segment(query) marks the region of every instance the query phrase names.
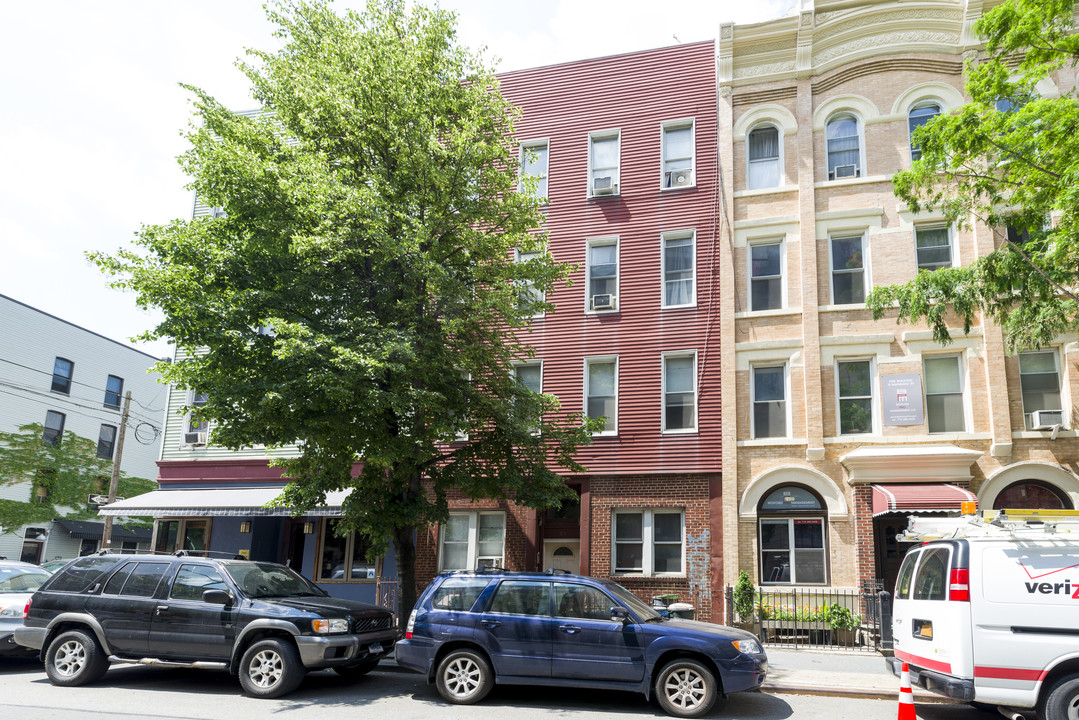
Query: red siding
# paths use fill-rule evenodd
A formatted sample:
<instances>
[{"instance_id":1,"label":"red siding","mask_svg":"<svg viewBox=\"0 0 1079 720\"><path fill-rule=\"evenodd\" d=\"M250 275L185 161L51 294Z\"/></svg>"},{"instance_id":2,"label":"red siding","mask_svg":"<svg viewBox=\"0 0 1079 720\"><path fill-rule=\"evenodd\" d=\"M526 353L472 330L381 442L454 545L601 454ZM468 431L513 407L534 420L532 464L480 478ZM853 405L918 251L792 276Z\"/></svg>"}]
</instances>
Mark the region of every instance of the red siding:
<instances>
[{"instance_id":1,"label":"red siding","mask_svg":"<svg viewBox=\"0 0 1079 720\"><path fill-rule=\"evenodd\" d=\"M718 203L716 179L716 85L712 41L502 74L502 93L525 111L515 134L520 141L549 139L549 192L548 227L551 253L557 260L578 265L569 288L559 288L548 297L559 309L535 321L528 339L544 362L543 391L557 395L568 412L582 410L585 356L618 355L618 437L599 437L578 456L592 473L645 474L720 471L720 388L718 260L713 246ZM661 353L684 350L697 351L698 432L691 434L661 434ZM696 308L661 309L661 232L696 230ZM585 314L586 238L619 236L619 310L610 314ZM661 191L661 123L690 118L695 120L695 188ZM620 195L587 199L589 132L618 128L621 132Z\"/></svg>"}]
</instances>

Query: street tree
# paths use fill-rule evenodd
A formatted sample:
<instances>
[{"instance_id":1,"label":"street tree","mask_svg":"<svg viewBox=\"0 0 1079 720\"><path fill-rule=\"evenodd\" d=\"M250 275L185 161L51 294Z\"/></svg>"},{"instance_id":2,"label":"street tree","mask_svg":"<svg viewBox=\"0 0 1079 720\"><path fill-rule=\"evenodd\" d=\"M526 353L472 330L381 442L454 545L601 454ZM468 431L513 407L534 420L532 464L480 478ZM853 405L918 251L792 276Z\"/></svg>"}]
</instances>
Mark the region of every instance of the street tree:
<instances>
[{"instance_id":1,"label":"street tree","mask_svg":"<svg viewBox=\"0 0 1079 720\"><path fill-rule=\"evenodd\" d=\"M45 428L40 424L19 425L18 432L0 432L0 485L8 486L24 483L31 485L30 497L26 500L0 499L0 527L17 528L27 524L45 522L56 518L87 519L97 517L97 506L87 502L91 494L107 493L113 465L112 460L98 457L98 443L69 431L60 436L45 438ZM156 490L157 484L150 480L128 476L121 471L117 494L126 497Z\"/></svg>"},{"instance_id":2,"label":"street tree","mask_svg":"<svg viewBox=\"0 0 1079 720\"><path fill-rule=\"evenodd\" d=\"M917 130L913 139L920 150L920 159L893 177L895 193L915 211L936 208L962 228L978 220L994 229L994 250L963 267L922 271L909 283L875 289L866 300L876 319L898 306L899 321L927 321L938 341L950 341L949 323L960 322L968 333L981 313L993 318L1003 327L1011 350L1049 345L1057 334L1079 329L1079 104L1076 97L1074 68L1079 57L1079 39L1074 24L1075 3L1070 0L1009 0L983 16L974 27L986 41L984 58L967 61L965 88L970 101L956 111L940 115Z\"/></svg>"},{"instance_id":3,"label":"street tree","mask_svg":"<svg viewBox=\"0 0 1079 720\"><path fill-rule=\"evenodd\" d=\"M319 505L330 491L350 489L339 528L368 534L376 551L393 542L401 581L401 616L405 619L415 600L415 537L418 527L447 519L450 492L469 498L508 498L527 507L551 507L570 496L563 474L583 470L573 456L591 438L592 422L561 410L555 397L532 392L515 377L514 366L532 353L522 339L535 312L553 311L544 294L567 280L569 270L546 254L541 201L530 178L517 179L519 160L512 133L518 111L500 95L498 81L481 57L457 45L454 14L397 0L373 1L361 12L336 13L322 3L301 1L268 6L281 46L275 53L253 50L237 65L248 77L262 112L238 114L191 86L198 123L188 132L191 148L180 160L199 199L221 210L212 216L142 228L133 249L91 256L119 288L135 291L139 305L161 309L164 318L145 338L170 338L180 351L175 362L157 367L167 381L209 397L195 414L212 423L211 443L233 449L264 443L270 450L297 445L299 455L272 459L291 480L278 503L301 511Z\"/></svg>"}]
</instances>

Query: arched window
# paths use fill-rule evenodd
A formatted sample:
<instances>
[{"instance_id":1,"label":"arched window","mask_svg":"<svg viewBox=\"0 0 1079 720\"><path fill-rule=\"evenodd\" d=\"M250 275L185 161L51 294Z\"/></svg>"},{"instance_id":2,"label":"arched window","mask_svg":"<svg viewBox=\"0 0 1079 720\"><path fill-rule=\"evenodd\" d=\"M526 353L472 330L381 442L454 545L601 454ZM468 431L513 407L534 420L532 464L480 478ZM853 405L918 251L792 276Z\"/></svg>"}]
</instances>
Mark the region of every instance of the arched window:
<instances>
[{"instance_id":1,"label":"arched window","mask_svg":"<svg viewBox=\"0 0 1079 720\"><path fill-rule=\"evenodd\" d=\"M758 189L776 187L780 186L781 174L781 136L777 127L770 125L763 125L755 128L747 135L747 183L749 189Z\"/></svg>"},{"instance_id":2,"label":"arched window","mask_svg":"<svg viewBox=\"0 0 1079 720\"><path fill-rule=\"evenodd\" d=\"M916 129L941 113L941 108L939 104L935 102L920 103L910 110L908 117L908 130L910 142L911 162L916 161L920 156L920 148L914 143L913 136Z\"/></svg>"},{"instance_id":3,"label":"arched window","mask_svg":"<svg viewBox=\"0 0 1079 720\"><path fill-rule=\"evenodd\" d=\"M819 496L804 486L796 485L784 485L773 490L763 497L758 507L760 562L760 584L823 584L827 583L826 524L824 505Z\"/></svg>"},{"instance_id":4,"label":"arched window","mask_svg":"<svg viewBox=\"0 0 1079 720\"><path fill-rule=\"evenodd\" d=\"M857 177L861 176L861 154L859 121L854 115L842 114L834 117L828 121L826 128L828 172L828 179L832 180Z\"/></svg>"},{"instance_id":5,"label":"arched window","mask_svg":"<svg viewBox=\"0 0 1079 720\"><path fill-rule=\"evenodd\" d=\"M1010 485L998 494L993 503L993 509L1073 509L1069 498L1057 488L1047 483L1033 480L1021 480Z\"/></svg>"}]
</instances>

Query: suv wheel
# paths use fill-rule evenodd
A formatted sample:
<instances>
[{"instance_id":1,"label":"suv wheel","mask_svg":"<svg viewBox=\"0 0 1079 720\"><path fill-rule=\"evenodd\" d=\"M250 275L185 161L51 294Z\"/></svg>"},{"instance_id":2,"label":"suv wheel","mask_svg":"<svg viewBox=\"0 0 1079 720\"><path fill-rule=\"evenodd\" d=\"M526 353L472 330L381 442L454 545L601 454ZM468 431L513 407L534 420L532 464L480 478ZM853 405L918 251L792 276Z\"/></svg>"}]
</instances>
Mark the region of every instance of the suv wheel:
<instances>
[{"instance_id":1,"label":"suv wheel","mask_svg":"<svg viewBox=\"0 0 1079 720\"><path fill-rule=\"evenodd\" d=\"M376 668L379 663L379 659L368 660L352 665L341 665L333 667L334 672L340 676L348 680L355 680L367 674Z\"/></svg>"},{"instance_id":2,"label":"suv wheel","mask_svg":"<svg viewBox=\"0 0 1079 720\"><path fill-rule=\"evenodd\" d=\"M459 650L449 653L439 664L436 676L436 686L442 697L449 702L456 704L473 704L484 698L493 687L493 675L487 661L479 654L470 650Z\"/></svg>"},{"instance_id":3,"label":"suv wheel","mask_svg":"<svg viewBox=\"0 0 1079 720\"><path fill-rule=\"evenodd\" d=\"M101 678L108 668L108 660L94 637L82 630L71 630L58 635L50 644L46 653L45 664L46 673L52 683L59 686L78 686L93 682Z\"/></svg>"},{"instance_id":4,"label":"suv wheel","mask_svg":"<svg viewBox=\"0 0 1079 720\"><path fill-rule=\"evenodd\" d=\"M244 692L252 697L265 698L275 698L292 691L302 682L305 671L296 648L289 642L271 637L252 644L243 654L239 671L239 679Z\"/></svg>"},{"instance_id":5,"label":"suv wheel","mask_svg":"<svg viewBox=\"0 0 1079 720\"><path fill-rule=\"evenodd\" d=\"M717 696L717 683L711 671L701 663L690 659L673 660L662 668L656 679L655 692L660 705L665 712L675 717L692 718L699 717L710 710Z\"/></svg>"},{"instance_id":6,"label":"suv wheel","mask_svg":"<svg viewBox=\"0 0 1079 720\"><path fill-rule=\"evenodd\" d=\"M1061 679L1053 685L1045 699L1040 716L1046 720L1079 720L1079 674L1074 674Z\"/></svg>"}]
</instances>

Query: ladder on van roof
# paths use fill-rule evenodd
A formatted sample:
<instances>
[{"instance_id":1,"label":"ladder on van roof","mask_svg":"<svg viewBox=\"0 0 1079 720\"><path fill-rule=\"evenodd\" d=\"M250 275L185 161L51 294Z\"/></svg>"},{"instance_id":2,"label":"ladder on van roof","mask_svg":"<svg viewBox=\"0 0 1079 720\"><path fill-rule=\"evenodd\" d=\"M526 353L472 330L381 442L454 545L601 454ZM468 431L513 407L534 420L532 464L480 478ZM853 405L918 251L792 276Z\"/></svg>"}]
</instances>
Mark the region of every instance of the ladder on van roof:
<instances>
[{"instance_id":1,"label":"ladder on van roof","mask_svg":"<svg viewBox=\"0 0 1079 720\"><path fill-rule=\"evenodd\" d=\"M906 530L896 536L899 542L923 542L936 539L989 537L1004 538L1043 538L1074 534L1079 540L1079 511L1070 510L1014 509L984 510L958 517L939 517L911 516Z\"/></svg>"}]
</instances>

